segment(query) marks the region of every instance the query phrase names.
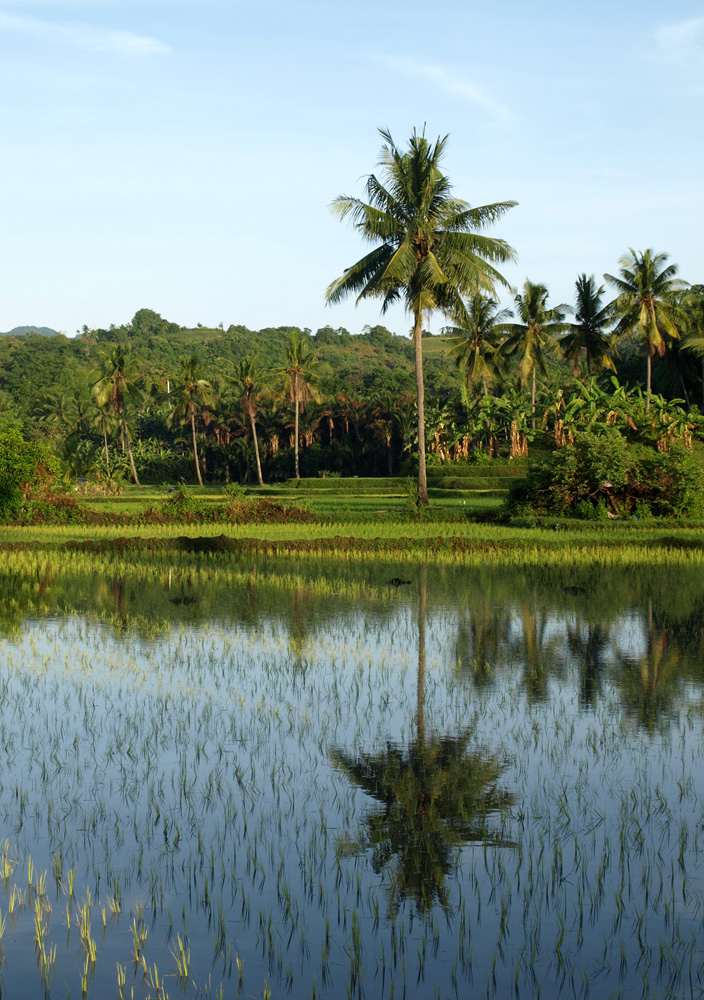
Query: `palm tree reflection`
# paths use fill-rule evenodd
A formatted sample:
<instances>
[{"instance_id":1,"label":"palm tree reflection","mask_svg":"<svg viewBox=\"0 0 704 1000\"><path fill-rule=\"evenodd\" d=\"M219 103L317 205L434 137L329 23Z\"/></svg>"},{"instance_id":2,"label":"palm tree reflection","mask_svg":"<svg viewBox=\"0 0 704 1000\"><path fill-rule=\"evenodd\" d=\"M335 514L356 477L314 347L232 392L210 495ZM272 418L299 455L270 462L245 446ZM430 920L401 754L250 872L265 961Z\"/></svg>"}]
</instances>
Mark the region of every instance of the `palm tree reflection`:
<instances>
[{"instance_id":1,"label":"palm tree reflection","mask_svg":"<svg viewBox=\"0 0 704 1000\"><path fill-rule=\"evenodd\" d=\"M652 732L660 721L670 715L683 680L686 645L682 645L674 628L664 626L653 611L652 599L648 599L648 609L646 643L643 653L636 657L620 656L619 687L622 701L626 710L647 732Z\"/></svg>"},{"instance_id":2,"label":"palm tree reflection","mask_svg":"<svg viewBox=\"0 0 704 1000\"><path fill-rule=\"evenodd\" d=\"M350 754L338 747L330 752L331 761L357 786L382 805L368 813L357 850L371 850L373 871L389 874L391 912L395 912L404 899L411 899L421 914L437 903L447 906L447 880L457 848L467 843L513 846L494 825L496 817L513 803L515 797L497 784L508 763L499 755L472 745L472 726L455 736L427 734L425 716L425 654L427 567L420 567L416 735L406 747L390 742L381 751Z\"/></svg>"},{"instance_id":3,"label":"palm tree reflection","mask_svg":"<svg viewBox=\"0 0 704 1000\"><path fill-rule=\"evenodd\" d=\"M567 623L567 645L579 670L579 701L582 708L593 709L601 692L603 676L606 670L608 649L611 638L609 625L578 620L572 624Z\"/></svg>"}]
</instances>

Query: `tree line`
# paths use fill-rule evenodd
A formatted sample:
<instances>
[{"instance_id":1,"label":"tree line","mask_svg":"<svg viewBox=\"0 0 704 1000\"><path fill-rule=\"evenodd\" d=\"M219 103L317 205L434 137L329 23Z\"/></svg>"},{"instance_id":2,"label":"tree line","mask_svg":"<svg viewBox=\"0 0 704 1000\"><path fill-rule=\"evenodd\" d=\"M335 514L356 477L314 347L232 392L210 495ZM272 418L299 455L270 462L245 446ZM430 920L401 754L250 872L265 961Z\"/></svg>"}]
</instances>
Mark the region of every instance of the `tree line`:
<instances>
[{"instance_id":1,"label":"tree line","mask_svg":"<svg viewBox=\"0 0 704 1000\"><path fill-rule=\"evenodd\" d=\"M399 149L388 131L382 129L381 176L369 175L366 187L367 201L343 195L332 204L333 213L348 220L373 249L332 282L326 294L332 304L347 296L380 299L382 311L401 300L412 318L415 353L419 498L427 504L422 336L424 316L437 310L454 321L454 348L471 381L476 371L486 382L493 371L492 358L518 357L522 385L531 380L531 426L536 427L536 375L545 373L544 354L551 350L572 357L576 369L581 352L586 355L588 369L595 357L612 365L610 345L604 331L612 319L614 337L636 330L646 344L646 413L651 409L651 359L656 353L663 357L669 344L679 341L685 324L701 313L701 296L694 305L679 297L686 287L664 253L631 250L619 261L619 275L604 274L604 278L618 292L613 302L602 307L603 286L597 289L594 279L583 275L577 282L579 305L572 331L566 322L567 305L548 307L546 286L526 280L522 291L514 296L515 309L500 316L496 311L495 289L509 285L496 266L516 259L515 251L504 240L484 235L486 229L500 220L516 203L508 200L475 208L453 196L450 183L441 166L448 136L431 143L415 129L406 150ZM701 330L697 325L685 347L700 352ZM494 337L484 335L479 323L493 327ZM564 334L564 346L555 336Z\"/></svg>"},{"instance_id":2,"label":"tree line","mask_svg":"<svg viewBox=\"0 0 704 1000\"><path fill-rule=\"evenodd\" d=\"M368 177L365 200L341 196L332 206L341 219L349 219L372 249L329 285L326 295L331 306L348 295L379 299L382 313L394 302L403 301L412 321L411 341L377 326L354 338L345 329L322 328L315 335L292 327L255 332L242 327L185 330L148 309L140 310L128 326L83 332L79 338L7 337L0 344L0 425L20 426L26 438L49 438L69 475L110 481L123 474L139 481L274 481L302 475L417 473L420 499L427 499L426 464L526 454L530 443L546 434L555 448L570 443L579 431L613 427L665 451L678 438L689 446L702 427L694 403L704 408L704 286L682 282L666 253L630 249L602 282L583 273L576 279L574 303L550 304L547 285L527 279L507 309L500 306L498 289L507 284L498 267L516 256L511 246L485 233L515 205L509 201L474 208L454 197L441 165L447 139L432 143L415 131L407 149L399 149L384 131L380 177ZM423 324L435 310L447 318L442 337L424 335Z\"/></svg>"}]
</instances>

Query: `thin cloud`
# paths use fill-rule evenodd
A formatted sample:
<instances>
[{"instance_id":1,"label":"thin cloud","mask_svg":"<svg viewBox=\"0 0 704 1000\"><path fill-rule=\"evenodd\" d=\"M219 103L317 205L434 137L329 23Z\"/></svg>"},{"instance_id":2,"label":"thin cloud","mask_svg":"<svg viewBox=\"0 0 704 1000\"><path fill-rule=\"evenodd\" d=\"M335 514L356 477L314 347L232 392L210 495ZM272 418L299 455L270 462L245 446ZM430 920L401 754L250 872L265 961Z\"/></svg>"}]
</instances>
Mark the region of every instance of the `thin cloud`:
<instances>
[{"instance_id":1,"label":"thin cloud","mask_svg":"<svg viewBox=\"0 0 704 1000\"><path fill-rule=\"evenodd\" d=\"M450 73L442 67L429 64L419 64L413 61L401 58L391 58L382 60L387 67L408 76L419 77L432 83L445 92L452 94L480 107L494 117L503 121L508 120L510 116L508 110L488 96L485 92L470 81Z\"/></svg>"},{"instance_id":2,"label":"thin cloud","mask_svg":"<svg viewBox=\"0 0 704 1000\"><path fill-rule=\"evenodd\" d=\"M59 24L33 18L4 13L0 13L0 32L26 35L45 40L51 43L61 44L94 52L111 52L131 56L162 54L170 51L168 46L155 38L126 31L115 30L77 23Z\"/></svg>"},{"instance_id":3,"label":"thin cloud","mask_svg":"<svg viewBox=\"0 0 704 1000\"><path fill-rule=\"evenodd\" d=\"M654 34L656 46L661 53L674 60L680 60L701 59L704 42L704 17L698 17L660 26Z\"/></svg>"}]
</instances>

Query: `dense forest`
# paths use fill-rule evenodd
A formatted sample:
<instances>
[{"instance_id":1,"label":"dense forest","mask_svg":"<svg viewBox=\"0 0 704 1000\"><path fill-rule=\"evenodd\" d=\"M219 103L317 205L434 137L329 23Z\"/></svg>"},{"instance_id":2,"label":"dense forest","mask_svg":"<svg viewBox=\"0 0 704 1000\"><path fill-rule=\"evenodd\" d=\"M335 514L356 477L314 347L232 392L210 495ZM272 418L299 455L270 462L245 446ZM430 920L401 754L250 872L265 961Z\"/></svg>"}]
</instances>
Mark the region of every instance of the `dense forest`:
<instances>
[{"instance_id":1,"label":"dense forest","mask_svg":"<svg viewBox=\"0 0 704 1000\"><path fill-rule=\"evenodd\" d=\"M68 476L103 481L136 478L141 482L217 482L280 481L295 475L298 456L300 476L415 474L417 444L413 342L378 325L357 335L327 326L319 330L182 327L142 308L129 324L104 330L84 330L76 339L30 333L0 337L0 426L18 428L26 439L49 442ZM510 315L490 298L478 296L468 303L469 324L422 338L426 389L425 427L429 463L488 460L499 455L521 457L534 444L569 444L580 429L615 428L662 451L678 438L686 444L701 433L704 286L693 286L677 293L675 304L680 326L653 348L636 327L619 331L619 318L593 280L582 276L577 282L575 303L549 307L546 287L526 282ZM652 367L651 397L645 381Z\"/></svg>"},{"instance_id":2,"label":"dense forest","mask_svg":"<svg viewBox=\"0 0 704 1000\"><path fill-rule=\"evenodd\" d=\"M48 439L67 476L111 482L130 475L136 484L180 480L273 482L295 476L418 474L418 500L428 503L426 464L526 457L532 441L558 448L573 444L579 432L616 433L666 453L676 441L688 449L701 431L704 406L704 286L682 281L666 253L630 250L619 260L616 274L604 274L604 285L584 273L576 279L574 303L550 304L548 286L527 279L508 308L500 308L496 290L509 285L496 266L517 258L505 240L484 234L517 203L508 201L476 207L454 197L441 165L448 137L431 142L415 129L404 150L382 129L381 175L367 177L367 201L341 195L331 207L372 249L330 283L324 295L331 306L349 297L378 300L381 311L401 301L413 325L408 339L377 325L353 337L346 329L301 330L293 327L252 331L242 326L186 329L148 309L140 309L128 325L84 331L74 340L40 331L0 337L0 420L29 440ZM448 323L441 336L424 335L424 318L441 313Z\"/></svg>"}]
</instances>

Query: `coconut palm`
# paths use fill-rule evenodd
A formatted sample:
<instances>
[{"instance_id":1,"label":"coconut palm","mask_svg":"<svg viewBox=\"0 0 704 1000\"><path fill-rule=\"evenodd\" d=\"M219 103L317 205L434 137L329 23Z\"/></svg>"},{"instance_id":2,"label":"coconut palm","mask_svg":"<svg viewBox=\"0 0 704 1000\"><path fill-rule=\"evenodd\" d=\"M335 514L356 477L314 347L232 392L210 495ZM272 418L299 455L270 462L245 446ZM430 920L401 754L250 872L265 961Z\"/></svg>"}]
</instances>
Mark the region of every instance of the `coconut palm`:
<instances>
[{"instance_id":1,"label":"coconut palm","mask_svg":"<svg viewBox=\"0 0 704 1000\"><path fill-rule=\"evenodd\" d=\"M317 360L313 349L300 330L294 328L288 336L285 364L274 371L275 375L283 378L287 386L290 400L294 405L295 416L294 421L294 440L295 474L296 479L300 479L299 462L299 414L301 407L314 398L314 392L311 384L318 380L320 376L321 362Z\"/></svg>"},{"instance_id":2,"label":"coconut palm","mask_svg":"<svg viewBox=\"0 0 704 1000\"><path fill-rule=\"evenodd\" d=\"M254 447L259 486L264 487L256 426L259 401L261 397L271 391L271 386L273 377L270 371L261 367L256 359L244 358L234 366L232 374L224 373L223 377L231 383L250 425Z\"/></svg>"},{"instance_id":3,"label":"coconut palm","mask_svg":"<svg viewBox=\"0 0 704 1000\"><path fill-rule=\"evenodd\" d=\"M77 420L77 396L72 393L61 389L54 392L47 393L35 407L32 414L43 424L51 426L55 434L61 434L65 436L72 433L75 429Z\"/></svg>"},{"instance_id":4,"label":"coconut palm","mask_svg":"<svg viewBox=\"0 0 704 1000\"><path fill-rule=\"evenodd\" d=\"M90 424L92 428L102 436L105 457L106 473L110 478L109 435L114 432L116 420L114 415L107 406L103 406L95 405L90 418Z\"/></svg>"},{"instance_id":5,"label":"coconut palm","mask_svg":"<svg viewBox=\"0 0 704 1000\"><path fill-rule=\"evenodd\" d=\"M366 187L368 202L345 196L337 198L331 208L340 219L350 218L355 228L374 249L350 267L326 289L326 299L331 305L354 293L357 301L368 298L381 298L383 313L395 302L402 301L413 318L418 436L418 485L420 500L427 504L422 349L423 319L435 310L463 315L462 296L481 289L491 293L497 283L507 284L494 265L514 259L514 252L505 241L484 236L481 231L501 218L516 202L502 202L475 208L451 196L451 184L439 167L447 145L447 136L432 143L414 130L407 151L399 150L387 130L379 130L384 142L381 154L382 180L370 174Z\"/></svg>"},{"instance_id":6,"label":"coconut palm","mask_svg":"<svg viewBox=\"0 0 704 1000\"><path fill-rule=\"evenodd\" d=\"M183 424L190 422L194 463L199 485L203 486L198 453L196 431L196 414L215 403L216 395L210 383L202 377L199 361L196 354L180 358L180 366L172 381L170 397L173 406L171 418Z\"/></svg>"},{"instance_id":7,"label":"coconut palm","mask_svg":"<svg viewBox=\"0 0 704 1000\"><path fill-rule=\"evenodd\" d=\"M131 445L131 441L126 418L126 409L130 400L141 400L141 392L138 385L141 375L139 363L135 356L128 349L118 344L109 355L101 351L103 361L98 373L99 377L92 386L92 393L98 408L108 407L119 420L125 445L128 455L133 478L137 486L141 487L136 470Z\"/></svg>"},{"instance_id":8,"label":"coconut palm","mask_svg":"<svg viewBox=\"0 0 704 1000\"><path fill-rule=\"evenodd\" d=\"M394 427L394 417L398 402L398 397L391 393L381 392L372 403L371 420L369 425L372 431L383 445L385 453L387 475L391 476L393 472L393 449Z\"/></svg>"},{"instance_id":9,"label":"coconut palm","mask_svg":"<svg viewBox=\"0 0 704 1000\"><path fill-rule=\"evenodd\" d=\"M642 252L629 249L629 253L619 260L620 276L604 274L604 278L619 292L613 306L619 318L614 332L618 337L634 330L641 336L646 346L647 369L646 388L646 413L650 408L652 373L652 358L656 353L662 357L666 350L666 335L675 340L680 338L680 327L685 321L684 311L676 298L676 292L686 287L688 283L676 278L677 266L667 264L670 255L648 249Z\"/></svg>"},{"instance_id":10,"label":"coconut palm","mask_svg":"<svg viewBox=\"0 0 704 1000\"><path fill-rule=\"evenodd\" d=\"M570 307L564 304L549 308L547 304L548 291L545 285L525 280L522 292L515 295L514 300L520 322L503 324L498 328L509 335L502 348L507 356L518 356L522 385L531 377L531 404L532 424L535 428L536 372L546 375L545 359L548 353L560 351L556 337L569 328L564 319Z\"/></svg>"},{"instance_id":11,"label":"coconut palm","mask_svg":"<svg viewBox=\"0 0 704 1000\"><path fill-rule=\"evenodd\" d=\"M449 337L446 341L448 349L447 354L456 360L458 367L465 373L468 390L476 379L481 379L484 395L488 395L488 383L494 377L499 359L497 327L507 322L512 313L507 309L499 309L497 299L477 292L471 295L464 308L464 321L458 325L447 327L444 332Z\"/></svg>"},{"instance_id":12,"label":"coconut palm","mask_svg":"<svg viewBox=\"0 0 704 1000\"><path fill-rule=\"evenodd\" d=\"M603 305L604 286L596 287L595 277L582 274L575 283L576 295L575 323L569 325L569 332L561 341L561 348L565 357L572 361L575 379L579 373L579 360L584 353L588 376L591 377L593 361L616 372L614 363L611 357L612 344L605 332L613 318L613 303Z\"/></svg>"},{"instance_id":13,"label":"coconut palm","mask_svg":"<svg viewBox=\"0 0 704 1000\"><path fill-rule=\"evenodd\" d=\"M702 387L701 392L700 412L704 413L704 285L699 284L693 286L684 293L682 304L685 315L684 329L682 343L682 350L697 357L700 361L700 375Z\"/></svg>"}]
</instances>

